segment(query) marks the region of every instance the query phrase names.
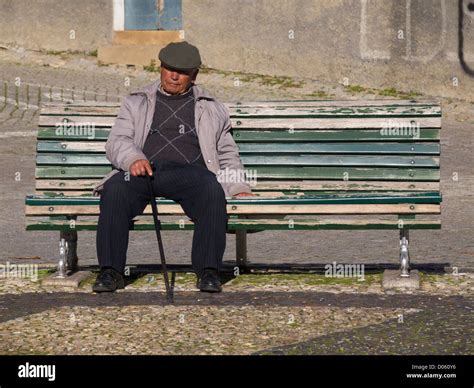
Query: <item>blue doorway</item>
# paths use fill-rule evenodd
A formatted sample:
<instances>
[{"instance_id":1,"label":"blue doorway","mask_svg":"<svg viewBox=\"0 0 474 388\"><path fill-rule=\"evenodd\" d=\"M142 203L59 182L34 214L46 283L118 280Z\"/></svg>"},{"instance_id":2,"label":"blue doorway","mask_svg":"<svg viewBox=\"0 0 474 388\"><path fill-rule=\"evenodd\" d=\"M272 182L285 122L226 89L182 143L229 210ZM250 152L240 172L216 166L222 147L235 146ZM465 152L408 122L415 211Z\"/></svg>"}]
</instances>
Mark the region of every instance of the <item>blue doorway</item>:
<instances>
[{"instance_id":1,"label":"blue doorway","mask_svg":"<svg viewBox=\"0 0 474 388\"><path fill-rule=\"evenodd\" d=\"M125 21L125 30L182 30L182 0L124 0Z\"/></svg>"}]
</instances>

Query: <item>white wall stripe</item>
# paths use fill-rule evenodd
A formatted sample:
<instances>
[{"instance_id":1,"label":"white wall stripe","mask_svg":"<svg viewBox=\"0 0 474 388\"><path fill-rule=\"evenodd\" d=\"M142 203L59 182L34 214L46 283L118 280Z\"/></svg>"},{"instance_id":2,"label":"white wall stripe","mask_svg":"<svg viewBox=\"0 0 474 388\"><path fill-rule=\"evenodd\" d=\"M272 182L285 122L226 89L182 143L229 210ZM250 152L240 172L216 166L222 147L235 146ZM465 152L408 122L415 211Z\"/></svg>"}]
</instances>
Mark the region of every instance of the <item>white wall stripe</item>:
<instances>
[{"instance_id":1,"label":"white wall stripe","mask_svg":"<svg viewBox=\"0 0 474 388\"><path fill-rule=\"evenodd\" d=\"M113 0L113 27L114 31L124 31L125 21L125 13L124 0Z\"/></svg>"}]
</instances>

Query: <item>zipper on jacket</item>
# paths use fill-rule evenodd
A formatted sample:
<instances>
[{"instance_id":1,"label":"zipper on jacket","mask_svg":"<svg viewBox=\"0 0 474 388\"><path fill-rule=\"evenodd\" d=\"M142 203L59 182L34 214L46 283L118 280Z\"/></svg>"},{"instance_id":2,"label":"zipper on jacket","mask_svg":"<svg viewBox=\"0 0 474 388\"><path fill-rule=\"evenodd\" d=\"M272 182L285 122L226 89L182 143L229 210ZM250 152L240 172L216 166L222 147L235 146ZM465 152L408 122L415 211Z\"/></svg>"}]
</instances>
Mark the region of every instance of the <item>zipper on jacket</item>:
<instances>
[{"instance_id":1,"label":"zipper on jacket","mask_svg":"<svg viewBox=\"0 0 474 388\"><path fill-rule=\"evenodd\" d=\"M144 134L146 131L145 142L150 130L148 128L148 132L146 127L147 126L148 114L148 110L150 103L150 99L147 93L142 92L138 92L135 94L140 94L145 96L146 104L147 104L146 109L145 115L144 130ZM143 148L144 147L141 147L141 151Z\"/></svg>"}]
</instances>

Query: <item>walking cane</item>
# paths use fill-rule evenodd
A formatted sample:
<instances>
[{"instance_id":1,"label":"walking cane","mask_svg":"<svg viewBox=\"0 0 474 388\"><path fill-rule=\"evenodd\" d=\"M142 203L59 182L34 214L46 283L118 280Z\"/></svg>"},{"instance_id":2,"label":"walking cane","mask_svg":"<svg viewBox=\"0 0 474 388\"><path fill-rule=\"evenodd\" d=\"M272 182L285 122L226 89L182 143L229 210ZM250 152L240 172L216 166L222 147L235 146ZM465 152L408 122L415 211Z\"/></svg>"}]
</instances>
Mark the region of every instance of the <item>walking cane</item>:
<instances>
[{"instance_id":1,"label":"walking cane","mask_svg":"<svg viewBox=\"0 0 474 388\"><path fill-rule=\"evenodd\" d=\"M158 244L160 255L167 296L168 303L173 303L173 293L170 286L168 274L164 252L163 247L161 236L161 223L158 217L158 212L151 176L147 173L147 177L148 183L151 199L151 204L153 216L154 223ZM153 162L151 162L152 168L153 170Z\"/></svg>"}]
</instances>

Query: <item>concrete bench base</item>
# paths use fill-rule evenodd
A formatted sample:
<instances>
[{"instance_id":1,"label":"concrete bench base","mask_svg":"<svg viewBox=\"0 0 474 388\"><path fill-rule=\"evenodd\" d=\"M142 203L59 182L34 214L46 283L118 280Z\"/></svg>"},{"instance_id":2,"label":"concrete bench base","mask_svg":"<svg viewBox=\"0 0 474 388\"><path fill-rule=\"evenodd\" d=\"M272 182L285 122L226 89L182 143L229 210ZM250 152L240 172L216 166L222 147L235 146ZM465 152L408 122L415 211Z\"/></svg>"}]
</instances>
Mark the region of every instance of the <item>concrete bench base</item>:
<instances>
[{"instance_id":1,"label":"concrete bench base","mask_svg":"<svg viewBox=\"0 0 474 388\"><path fill-rule=\"evenodd\" d=\"M418 290L420 287L420 279L418 271L414 270L410 271L410 277L400 277L400 270L385 270L383 274L382 286L385 291L390 290Z\"/></svg>"},{"instance_id":2,"label":"concrete bench base","mask_svg":"<svg viewBox=\"0 0 474 388\"><path fill-rule=\"evenodd\" d=\"M43 280L42 285L47 286L54 286L69 287L78 288L81 282L87 279L94 274L90 271L78 271L65 278L60 278L56 277L58 272L52 274Z\"/></svg>"}]
</instances>

